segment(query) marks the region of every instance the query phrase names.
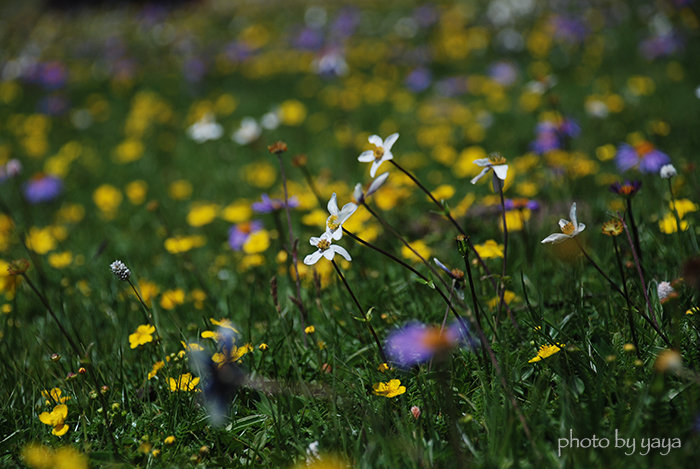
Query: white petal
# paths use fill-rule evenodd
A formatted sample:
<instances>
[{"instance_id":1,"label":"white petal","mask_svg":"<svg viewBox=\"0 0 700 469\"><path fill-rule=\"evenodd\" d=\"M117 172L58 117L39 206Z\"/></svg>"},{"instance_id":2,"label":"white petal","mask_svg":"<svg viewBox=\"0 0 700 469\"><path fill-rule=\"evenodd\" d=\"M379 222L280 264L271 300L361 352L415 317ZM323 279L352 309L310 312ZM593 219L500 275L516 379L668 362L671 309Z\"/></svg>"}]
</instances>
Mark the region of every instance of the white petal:
<instances>
[{"instance_id":1,"label":"white petal","mask_svg":"<svg viewBox=\"0 0 700 469\"><path fill-rule=\"evenodd\" d=\"M487 158L483 158L481 159L477 159L473 161L473 163L479 166L490 166L490 160Z\"/></svg>"},{"instance_id":2,"label":"white petal","mask_svg":"<svg viewBox=\"0 0 700 469\"><path fill-rule=\"evenodd\" d=\"M343 206L338 215L338 219L339 223L343 223L357 210L358 206L351 201Z\"/></svg>"},{"instance_id":3,"label":"white petal","mask_svg":"<svg viewBox=\"0 0 700 469\"><path fill-rule=\"evenodd\" d=\"M348 261L351 261L352 259L349 253L343 247L334 245L330 248L333 250L337 253L343 257Z\"/></svg>"},{"instance_id":4,"label":"white petal","mask_svg":"<svg viewBox=\"0 0 700 469\"><path fill-rule=\"evenodd\" d=\"M471 183L474 184L479 180L491 169L490 167L486 167L475 177L472 180L471 178Z\"/></svg>"},{"instance_id":5,"label":"white petal","mask_svg":"<svg viewBox=\"0 0 700 469\"><path fill-rule=\"evenodd\" d=\"M382 160L375 160L372 164L370 171L370 175L373 179L374 178L377 170L384 160L384 158L380 159Z\"/></svg>"},{"instance_id":6,"label":"white petal","mask_svg":"<svg viewBox=\"0 0 700 469\"><path fill-rule=\"evenodd\" d=\"M569 224L569 221L564 219L560 219L558 223L560 227L560 229L562 229L567 225Z\"/></svg>"},{"instance_id":7,"label":"white petal","mask_svg":"<svg viewBox=\"0 0 700 469\"><path fill-rule=\"evenodd\" d=\"M339 211L338 208L336 198L336 193L333 193L327 205L328 210L331 215L335 215L337 216Z\"/></svg>"},{"instance_id":8,"label":"white petal","mask_svg":"<svg viewBox=\"0 0 700 469\"><path fill-rule=\"evenodd\" d=\"M577 225L577 227L574 234L577 234L585 230L586 226L585 224L581 223Z\"/></svg>"},{"instance_id":9,"label":"white petal","mask_svg":"<svg viewBox=\"0 0 700 469\"><path fill-rule=\"evenodd\" d=\"M331 237L332 239L336 241L341 239L342 237L343 231L342 233L342 228L337 228L337 229L331 232L330 231Z\"/></svg>"},{"instance_id":10,"label":"white petal","mask_svg":"<svg viewBox=\"0 0 700 469\"><path fill-rule=\"evenodd\" d=\"M382 147L383 149L383 142L381 138L377 135L376 134L371 136L368 139L369 143L370 143L378 147Z\"/></svg>"},{"instance_id":11,"label":"white petal","mask_svg":"<svg viewBox=\"0 0 700 469\"><path fill-rule=\"evenodd\" d=\"M321 257L323 252L319 250L307 256L304 259L304 264L308 265L312 265L316 263Z\"/></svg>"},{"instance_id":12,"label":"white petal","mask_svg":"<svg viewBox=\"0 0 700 469\"><path fill-rule=\"evenodd\" d=\"M506 177L507 177L508 165L497 165L492 167L496 175L500 180L505 181Z\"/></svg>"},{"instance_id":13,"label":"white petal","mask_svg":"<svg viewBox=\"0 0 700 469\"><path fill-rule=\"evenodd\" d=\"M574 226L577 226L576 207L576 203L574 202L571 207L570 212L570 219Z\"/></svg>"},{"instance_id":14,"label":"white petal","mask_svg":"<svg viewBox=\"0 0 700 469\"><path fill-rule=\"evenodd\" d=\"M389 172L385 172L374 179L370 185L366 195L366 197L368 197L381 187L389 176Z\"/></svg>"},{"instance_id":15,"label":"white petal","mask_svg":"<svg viewBox=\"0 0 700 469\"><path fill-rule=\"evenodd\" d=\"M386 151L381 159L382 163L384 161L392 160L393 158L393 153L389 151Z\"/></svg>"},{"instance_id":16,"label":"white petal","mask_svg":"<svg viewBox=\"0 0 700 469\"><path fill-rule=\"evenodd\" d=\"M311 237L309 241L312 246L317 246L321 239L322 238L316 237Z\"/></svg>"},{"instance_id":17,"label":"white petal","mask_svg":"<svg viewBox=\"0 0 700 469\"><path fill-rule=\"evenodd\" d=\"M370 150L366 151L365 151L359 155L358 160L358 161L363 162L371 162L375 160L374 152Z\"/></svg>"},{"instance_id":18,"label":"white petal","mask_svg":"<svg viewBox=\"0 0 700 469\"><path fill-rule=\"evenodd\" d=\"M331 246L330 248L324 251L322 255L327 259L330 260L332 260L334 256L336 246Z\"/></svg>"},{"instance_id":19,"label":"white petal","mask_svg":"<svg viewBox=\"0 0 700 469\"><path fill-rule=\"evenodd\" d=\"M384 141L383 147L385 152L389 152L394 144L397 140L399 138L399 134L398 133L394 133L387 137Z\"/></svg>"},{"instance_id":20,"label":"white petal","mask_svg":"<svg viewBox=\"0 0 700 469\"><path fill-rule=\"evenodd\" d=\"M362 199L363 199L362 184L358 183L357 183L354 189L353 194L353 199L359 203L361 203Z\"/></svg>"},{"instance_id":21,"label":"white petal","mask_svg":"<svg viewBox=\"0 0 700 469\"><path fill-rule=\"evenodd\" d=\"M555 233L550 235L541 241L541 243L556 243L561 242L567 239L571 238L571 236L565 234L559 233Z\"/></svg>"}]
</instances>

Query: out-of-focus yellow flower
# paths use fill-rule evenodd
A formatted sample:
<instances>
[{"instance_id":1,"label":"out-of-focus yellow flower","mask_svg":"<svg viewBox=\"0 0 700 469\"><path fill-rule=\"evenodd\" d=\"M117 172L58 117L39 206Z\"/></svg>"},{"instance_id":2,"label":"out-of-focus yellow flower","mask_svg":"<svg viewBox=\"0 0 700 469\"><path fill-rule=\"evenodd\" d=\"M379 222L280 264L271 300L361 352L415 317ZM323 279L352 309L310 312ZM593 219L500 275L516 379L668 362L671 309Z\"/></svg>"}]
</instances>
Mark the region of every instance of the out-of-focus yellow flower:
<instances>
[{"instance_id":1,"label":"out-of-focus yellow flower","mask_svg":"<svg viewBox=\"0 0 700 469\"><path fill-rule=\"evenodd\" d=\"M147 194L148 189L148 185L145 181L141 180L136 180L131 182L126 186L125 191L127 196L129 200L133 205L137 205L141 204L145 201Z\"/></svg>"},{"instance_id":2,"label":"out-of-focus yellow flower","mask_svg":"<svg viewBox=\"0 0 700 469\"><path fill-rule=\"evenodd\" d=\"M251 234L243 245L243 252L247 254L258 254L263 252L267 250L270 244L269 233L264 229L255 232Z\"/></svg>"},{"instance_id":3,"label":"out-of-focus yellow flower","mask_svg":"<svg viewBox=\"0 0 700 469\"><path fill-rule=\"evenodd\" d=\"M516 294L510 290L506 290L503 295L505 304L509 304L517 298ZM491 309L496 309L500 303L500 299L498 296L489 300L488 305Z\"/></svg>"},{"instance_id":4,"label":"out-of-focus yellow flower","mask_svg":"<svg viewBox=\"0 0 700 469\"><path fill-rule=\"evenodd\" d=\"M305 327L304 332L307 334L311 334L315 333L315 327L312 325Z\"/></svg>"},{"instance_id":5,"label":"out-of-focus yellow flower","mask_svg":"<svg viewBox=\"0 0 700 469\"><path fill-rule=\"evenodd\" d=\"M153 282L144 279L140 279L138 283L139 289L140 294L143 301L149 306L151 305L151 300L158 295L159 291L159 287Z\"/></svg>"},{"instance_id":6,"label":"out-of-focus yellow flower","mask_svg":"<svg viewBox=\"0 0 700 469\"><path fill-rule=\"evenodd\" d=\"M454 196L455 190L453 186L446 184L438 186L435 190L432 191L433 196L438 200L448 200Z\"/></svg>"},{"instance_id":7,"label":"out-of-focus yellow flower","mask_svg":"<svg viewBox=\"0 0 700 469\"><path fill-rule=\"evenodd\" d=\"M53 267L57 269L61 269L66 267L72 264L73 260L73 254L69 251L65 251L60 253L55 253L49 254L48 259L49 264Z\"/></svg>"},{"instance_id":8,"label":"out-of-focus yellow flower","mask_svg":"<svg viewBox=\"0 0 700 469\"><path fill-rule=\"evenodd\" d=\"M477 252L482 259L495 258L502 258L504 254L503 250L504 248L502 244L498 244L496 241L491 239L481 244L474 245L474 247Z\"/></svg>"},{"instance_id":9,"label":"out-of-focus yellow flower","mask_svg":"<svg viewBox=\"0 0 700 469\"><path fill-rule=\"evenodd\" d=\"M187 216L187 222L190 226L199 227L209 224L215 219L219 211L219 207L217 204L209 203L194 203Z\"/></svg>"},{"instance_id":10,"label":"out-of-focus yellow flower","mask_svg":"<svg viewBox=\"0 0 700 469\"><path fill-rule=\"evenodd\" d=\"M231 223L241 223L249 220L253 212L249 202L247 201L236 201L223 208L220 213L221 218Z\"/></svg>"},{"instance_id":11,"label":"out-of-focus yellow flower","mask_svg":"<svg viewBox=\"0 0 700 469\"><path fill-rule=\"evenodd\" d=\"M672 234L678 232L678 223L675 216L671 213L667 213L658 223L659 228L662 233L667 234ZM684 220L680 220L680 227L681 231L686 231L689 226L688 222Z\"/></svg>"},{"instance_id":12,"label":"out-of-focus yellow flower","mask_svg":"<svg viewBox=\"0 0 700 469\"><path fill-rule=\"evenodd\" d=\"M462 151L459 155L456 162L452 168L453 173L459 178L463 178L476 176L480 171L481 169L473 163L475 160L487 158L488 156L485 150L479 146L470 146Z\"/></svg>"},{"instance_id":13,"label":"out-of-focus yellow flower","mask_svg":"<svg viewBox=\"0 0 700 469\"><path fill-rule=\"evenodd\" d=\"M134 333L129 335L130 348L134 349L141 345L143 345L152 341L153 341L153 334L155 331L155 327L152 325L147 324L143 325L139 325Z\"/></svg>"},{"instance_id":14,"label":"out-of-focus yellow flower","mask_svg":"<svg viewBox=\"0 0 700 469\"><path fill-rule=\"evenodd\" d=\"M27 247L38 254L43 255L56 248L57 244L57 241L53 235L51 227L38 228L36 227L31 227L26 237L25 242Z\"/></svg>"},{"instance_id":15,"label":"out-of-focus yellow flower","mask_svg":"<svg viewBox=\"0 0 700 469\"><path fill-rule=\"evenodd\" d=\"M280 121L285 125L294 126L298 126L305 120L307 113L305 105L297 100L287 100L281 103L279 112L280 114Z\"/></svg>"},{"instance_id":16,"label":"out-of-focus yellow flower","mask_svg":"<svg viewBox=\"0 0 700 469\"><path fill-rule=\"evenodd\" d=\"M177 180L172 182L169 186L168 191L169 196L174 200L183 200L188 198L191 196L193 189L192 185L189 181L185 180Z\"/></svg>"},{"instance_id":17,"label":"out-of-focus yellow flower","mask_svg":"<svg viewBox=\"0 0 700 469\"><path fill-rule=\"evenodd\" d=\"M62 404L71 399L71 396L62 396L62 390L59 388L53 388L50 390L42 390L41 395L46 399L45 404L50 405Z\"/></svg>"},{"instance_id":18,"label":"out-of-focus yellow flower","mask_svg":"<svg viewBox=\"0 0 700 469\"><path fill-rule=\"evenodd\" d=\"M161 296L160 305L163 309L169 310L173 309L177 306L183 304L185 300L185 292L181 289L175 289L173 290L168 290L163 292Z\"/></svg>"},{"instance_id":19,"label":"out-of-focus yellow flower","mask_svg":"<svg viewBox=\"0 0 700 469\"><path fill-rule=\"evenodd\" d=\"M148 374L148 380L149 380L156 376L157 372L164 367L165 363L165 362L161 360L162 361L157 361L153 366L151 370Z\"/></svg>"},{"instance_id":20,"label":"out-of-focus yellow flower","mask_svg":"<svg viewBox=\"0 0 700 469\"><path fill-rule=\"evenodd\" d=\"M424 241L420 240L416 240L416 241L409 243L414 250L424 259L428 259L431 253L430 248L426 245ZM414 262L420 262L420 259L406 246L402 246L401 253L403 257Z\"/></svg>"},{"instance_id":21,"label":"out-of-focus yellow flower","mask_svg":"<svg viewBox=\"0 0 700 469\"><path fill-rule=\"evenodd\" d=\"M124 141L117 146L115 150L115 160L119 163L123 164L139 160L143 156L144 146L140 140L133 138Z\"/></svg>"},{"instance_id":22,"label":"out-of-focus yellow flower","mask_svg":"<svg viewBox=\"0 0 700 469\"><path fill-rule=\"evenodd\" d=\"M61 447L55 450L40 444L32 443L23 448L22 453L22 459L28 466L37 469L89 469L88 458L70 446Z\"/></svg>"},{"instance_id":23,"label":"out-of-focus yellow flower","mask_svg":"<svg viewBox=\"0 0 700 469\"><path fill-rule=\"evenodd\" d=\"M58 223L78 223L84 218L85 210L83 206L78 204L65 203L59 210L56 215L56 219Z\"/></svg>"},{"instance_id":24,"label":"out-of-focus yellow flower","mask_svg":"<svg viewBox=\"0 0 700 469\"><path fill-rule=\"evenodd\" d=\"M328 215L326 211L322 209L316 209L311 212L307 214L302 217L302 223L307 226L323 226L325 223Z\"/></svg>"},{"instance_id":25,"label":"out-of-focus yellow flower","mask_svg":"<svg viewBox=\"0 0 700 469\"><path fill-rule=\"evenodd\" d=\"M679 217L682 218L688 213L698 211L698 205L688 199L677 199L674 204L673 202L669 202L669 208L674 211L674 207Z\"/></svg>"},{"instance_id":26,"label":"out-of-focus yellow flower","mask_svg":"<svg viewBox=\"0 0 700 469\"><path fill-rule=\"evenodd\" d=\"M203 246L206 242L206 238L201 235L191 235L189 236L179 236L167 238L164 243L165 248L169 253L174 254L184 253L194 248Z\"/></svg>"},{"instance_id":27,"label":"out-of-focus yellow flower","mask_svg":"<svg viewBox=\"0 0 700 469\"><path fill-rule=\"evenodd\" d=\"M257 267L261 266L265 264L265 259L263 255L257 254L251 254L249 255L245 255L241 260L238 265L238 266L241 271L245 271L253 267Z\"/></svg>"},{"instance_id":28,"label":"out-of-focus yellow flower","mask_svg":"<svg viewBox=\"0 0 700 469\"><path fill-rule=\"evenodd\" d=\"M176 439L173 435L169 435L171 436L166 437L163 442L166 445L172 445L176 440Z\"/></svg>"},{"instance_id":29,"label":"out-of-focus yellow flower","mask_svg":"<svg viewBox=\"0 0 700 469\"><path fill-rule=\"evenodd\" d=\"M196 387L200 380L200 377L193 377L191 373L186 373L177 378L169 378L169 385L171 392L182 391L194 391Z\"/></svg>"},{"instance_id":30,"label":"out-of-focus yellow flower","mask_svg":"<svg viewBox=\"0 0 700 469\"><path fill-rule=\"evenodd\" d=\"M112 185L104 184L97 188L93 194L93 200L102 213L105 218L110 219L115 218L117 210L123 198L121 191Z\"/></svg>"},{"instance_id":31,"label":"out-of-focus yellow flower","mask_svg":"<svg viewBox=\"0 0 700 469\"><path fill-rule=\"evenodd\" d=\"M266 189L272 186L276 179L276 168L271 163L265 162L255 162L247 165L243 167L243 174L246 181L251 185L262 189Z\"/></svg>"}]
</instances>

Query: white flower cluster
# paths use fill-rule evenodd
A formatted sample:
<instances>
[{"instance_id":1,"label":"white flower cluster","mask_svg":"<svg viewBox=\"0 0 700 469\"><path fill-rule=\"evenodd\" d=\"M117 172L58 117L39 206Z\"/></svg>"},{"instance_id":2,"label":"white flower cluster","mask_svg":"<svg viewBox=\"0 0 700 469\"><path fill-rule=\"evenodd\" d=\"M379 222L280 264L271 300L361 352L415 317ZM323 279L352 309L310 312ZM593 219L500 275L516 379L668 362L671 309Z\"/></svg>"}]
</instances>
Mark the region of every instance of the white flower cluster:
<instances>
[{"instance_id":1,"label":"white flower cluster","mask_svg":"<svg viewBox=\"0 0 700 469\"><path fill-rule=\"evenodd\" d=\"M110 264L110 268L113 274L120 280L125 281L130 278L131 273L127 266L120 260L116 260Z\"/></svg>"}]
</instances>

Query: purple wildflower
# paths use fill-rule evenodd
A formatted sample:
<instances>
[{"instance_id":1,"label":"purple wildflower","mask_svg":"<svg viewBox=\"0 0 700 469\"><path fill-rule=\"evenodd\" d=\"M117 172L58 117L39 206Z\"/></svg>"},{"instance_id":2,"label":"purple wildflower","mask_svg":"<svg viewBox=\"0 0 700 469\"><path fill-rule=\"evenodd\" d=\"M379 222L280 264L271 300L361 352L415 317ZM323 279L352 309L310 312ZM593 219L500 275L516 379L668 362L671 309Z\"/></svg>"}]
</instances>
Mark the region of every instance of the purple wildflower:
<instances>
[{"instance_id":1,"label":"purple wildflower","mask_svg":"<svg viewBox=\"0 0 700 469\"><path fill-rule=\"evenodd\" d=\"M412 91L417 93L426 90L430 86L432 78L431 72L427 68L422 67L415 69L406 77L405 82L406 86Z\"/></svg>"},{"instance_id":2,"label":"purple wildflower","mask_svg":"<svg viewBox=\"0 0 700 469\"><path fill-rule=\"evenodd\" d=\"M615 193L622 196L627 197L632 197L638 191L641 186L641 181L636 180L634 181L625 181L624 183L616 182L610 186L610 190Z\"/></svg>"},{"instance_id":3,"label":"purple wildflower","mask_svg":"<svg viewBox=\"0 0 700 469\"><path fill-rule=\"evenodd\" d=\"M540 205L538 201L524 198L517 198L515 199L506 199L504 204L506 211L518 210L522 210L527 209L532 211L536 211L540 209Z\"/></svg>"},{"instance_id":4,"label":"purple wildflower","mask_svg":"<svg viewBox=\"0 0 700 469\"><path fill-rule=\"evenodd\" d=\"M561 122L544 121L539 123L536 128L537 135L535 141L531 143L531 147L534 152L541 154L554 150L560 149L564 147L564 143L567 138L576 138L580 132L580 128L576 122L570 119L562 119Z\"/></svg>"},{"instance_id":5,"label":"purple wildflower","mask_svg":"<svg viewBox=\"0 0 700 469\"><path fill-rule=\"evenodd\" d=\"M660 57L670 56L681 48L681 41L673 34L666 34L664 35L660 35L652 36L642 41L639 45L639 50L642 56L648 61L652 61Z\"/></svg>"},{"instance_id":6,"label":"purple wildflower","mask_svg":"<svg viewBox=\"0 0 700 469\"><path fill-rule=\"evenodd\" d=\"M507 87L514 84L518 77L518 70L515 65L510 62L504 61L500 61L490 64L488 72L489 76L496 82Z\"/></svg>"},{"instance_id":7,"label":"purple wildflower","mask_svg":"<svg viewBox=\"0 0 700 469\"><path fill-rule=\"evenodd\" d=\"M615 159L618 169L623 172L636 167L641 173L658 173L661 167L671 162L670 157L664 153L656 149L653 144L647 141L643 141L633 146L624 143L619 146Z\"/></svg>"},{"instance_id":8,"label":"purple wildflower","mask_svg":"<svg viewBox=\"0 0 700 469\"><path fill-rule=\"evenodd\" d=\"M430 326L417 322L412 322L393 332L388 337L386 343L386 351L389 356L390 361L401 367L406 368L422 363L453 348L464 341L473 347L475 343L469 333L466 323L455 323L444 329L437 326Z\"/></svg>"},{"instance_id":9,"label":"purple wildflower","mask_svg":"<svg viewBox=\"0 0 700 469\"><path fill-rule=\"evenodd\" d=\"M263 226L262 222L258 220L252 220L254 221L240 223L235 225L230 228L228 241L231 248L236 251L240 251L251 234L256 232L262 230Z\"/></svg>"},{"instance_id":10,"label":"purple wildflower","mask_svg":"<svg viewBox=\"0 0 700 469\"><path fill-rule=\"evenodd\" d=\"M261 196L262 201L253 203L252 207L255 212L262 213L268 213L279 210L283 209L285 205L284 201L280 199L271 199L266 193ZM288 208L294 208L298 207L299 203L296 197L292 196L288 201Z\"/></svg>"},{"instance_id":11,"label":"purple wildflower","mask_svg":"<svg viewBox=\"0 0 700 469\"><path fill-rule=\"evenodd\" d=\"M24 194L26 199L33 204L50 201L56 198L62 191L63 185L62 180L56 177L39 173L33 176L24 186Z\"/></svg>"}]
</instances>

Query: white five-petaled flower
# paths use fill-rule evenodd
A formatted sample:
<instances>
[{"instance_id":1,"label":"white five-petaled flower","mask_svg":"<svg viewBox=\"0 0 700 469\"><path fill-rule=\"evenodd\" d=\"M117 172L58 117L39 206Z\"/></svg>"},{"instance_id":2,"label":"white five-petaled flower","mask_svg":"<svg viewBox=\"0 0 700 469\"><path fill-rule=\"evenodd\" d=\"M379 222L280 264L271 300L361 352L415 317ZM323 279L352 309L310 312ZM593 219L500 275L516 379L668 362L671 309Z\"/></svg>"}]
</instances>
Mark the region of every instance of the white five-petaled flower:
<instances>
[{"instance_id":1,"label":"white five-petaled flower","mask_svg":"<svg viewBox=\"0 0 700 469\"><path fill-rule=\"evenodd\" d=\"M342 224L357 210L357 205L351 202L345 204L339 211L336 199L336 195L334 192L327 205L328 210L330 214L326 221L326 228L328 232L333 240L340 240L342 237Z\"/></svg>"},{"instance_id":2,"label":"white five-petaled flower","mask_svg":"<svg viewBox=\"0 0 700 469\"><path fill-rule=\"evenodd\" d=\"M201 119L190 126L187 130L188 136L200 144L209 140L215 140L220 138L223 134L223 129L221 125L216 122L212 113L206 113Z\"/></svg>"},{"instance_id":3,"label":"white five-petaled flower","mask_svg":"<svg viewBox=\"0 0 700 469\"><path fill-rule=\"evenodd\" d=\"M316 252L306 256L303 262L307 265L314 265L322 256L329 260L333 260L334 255L337 253L349 261L352 260L350 255L343 247L334 245L332 243L331 234L327 231L320 236L322 237L310 237L310 244L318 248Z\"/></svg>"},{"instance_id":4,"label":"white five-petaled flower","mask_svg":"<svg viewBox=\"0 0 700 469\"><path fill-rule=\"evenodd\" d=\"M379 166L385 161L393 159L393 155L391 149L394 144L399 137L399 133L394 133L383 140L377 135L373 135L368 138L369 142L377 147L373 150L368 150L364 152L358 157L358 161L363 162L372 162L370 173L371 177L374 177Z\"/></svg>"},{"instance_id":5,"label":"white five-petaled flower","mask_svg":"<svg viewBox=\"0 0 700 469\"><path fill-rule=\"evenodd\" d=\"M576 203L574 202L571 207L570 212L571 221L560 219L559 224L562 233L555 233L550 235L541 241L543 243L559 243L576 236L586 228L585 224L577 222L576 213Z\"/></svg>"},{"instance_id":6,"label":"white five-petaled flower","mask_svg":"<svg viewBox=\"0 0 700 469\"><path fill-rule=\"evenodd\" d=\"M489 157L475 160L474 163L484 168L478 175L471 180L471 183L474 184L484 176L488 171L492 169L496 178L504 182L507 176L508 166L506 163L506 159L501 155L497 153L492 153ZM494 186L496 186L496 182L494 179Z\"/></svg>"},{"instance_id":7,"label":"white five-petaled flower","mask_svg":"<svg viewBox=\"0 0 700 469\"><path fill-rule=\"evenodd\" d=\"M355 187L353 193L353 198L356 204L360 204L364 203L364 201L381 187L389 176L389 172L387 172L380 175L373 180L366 192L363 193L362 184L358 183Z\"/></svg>"}]
</instances>

